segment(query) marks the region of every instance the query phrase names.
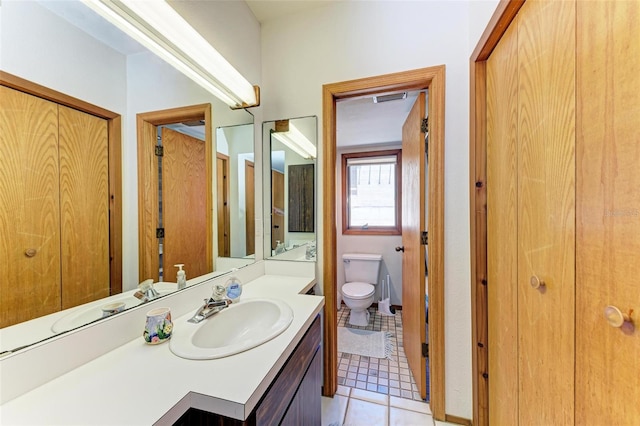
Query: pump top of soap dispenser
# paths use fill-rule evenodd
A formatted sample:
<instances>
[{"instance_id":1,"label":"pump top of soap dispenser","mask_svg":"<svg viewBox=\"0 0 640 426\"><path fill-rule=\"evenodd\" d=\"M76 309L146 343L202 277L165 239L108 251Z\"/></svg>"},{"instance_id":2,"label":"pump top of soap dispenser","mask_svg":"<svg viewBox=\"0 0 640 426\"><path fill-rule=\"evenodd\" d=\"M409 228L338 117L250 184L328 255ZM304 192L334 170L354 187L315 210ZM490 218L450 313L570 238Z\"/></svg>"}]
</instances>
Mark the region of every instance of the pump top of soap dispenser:
<instances>
[{"instance_id":1,"label":"pump top of soap dispenser","mask_svg":"<svg viewBox=\"0 0 640 426\"><path fill-rule=\"evenodd\" d=\"M186 272L183 270L184 264L175 264L174 266L178 268L177 275L177 283L178 289L182 289L186 287Z\"/></svg>"}]
</instances>

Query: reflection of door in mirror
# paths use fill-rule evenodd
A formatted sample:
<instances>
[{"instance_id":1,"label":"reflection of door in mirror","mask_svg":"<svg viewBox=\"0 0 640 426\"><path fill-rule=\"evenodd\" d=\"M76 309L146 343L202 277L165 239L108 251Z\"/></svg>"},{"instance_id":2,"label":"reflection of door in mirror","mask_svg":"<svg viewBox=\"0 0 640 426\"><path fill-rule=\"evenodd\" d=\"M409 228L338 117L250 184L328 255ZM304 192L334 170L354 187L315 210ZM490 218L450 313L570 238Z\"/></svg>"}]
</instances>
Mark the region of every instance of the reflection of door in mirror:
<instances>
[{"instance_id":1,"label":"reflection of door in mirror","mask_svg":"<svg viewBox=\"0 0 640 426\"><path fill-rule=\"evenodd\" d=\"M272 187L272 210L271 214L272 232L271 250L275 250L278 244L278 242L285 243L284 223L285 219L285 197L284 174L276 170L272 170L272 175L271 179Z\"/></svg>"},{"instance_id":2,"label":"reflection of door in mirror","mask_svg":"<svg viewBox=\"0 0 640 426\"><path fill-rule=\"evenodd\" d=\"M164 149L160 168L162 194L159 207L164 230L162 257L163 278L168 277L167 281L175 281L171 278L175 275L173 265L184 264L184 269L193 277L203 275L209 272L207 259L202 254L206 252L207 236L201 230L206 228L207 214L206 206L207 192L205 142L194 137L163 127L161 141Z\"/></svg>"},{"instance_id":3,"label":"reflection of door in mirror","mask_svg":"<svg viewBox=\"0 0 640 426\"><path fill-rule=\"evenodd\" d=\"M251 255L255 253L255 179L254 162L245 160L245 201L246 211L245 215L246 225L246 254Z\"/></svg>"},{"instance_id":4,"label":"reflection of door in mirror","mask_svg":"<svg viewBox=\"0 0 640 426\"><path fill-rule=\"evenodd\" d=\"M109 148L107 120L36 97L4 86L0 86L0 156L3 160L2 175L0 179L0 224L0 256L6 264L0 276L0 293L2 297L0 327L4 327L104 297L110 295Z\"/></svg>"},{"instance_id":5,"label":"reflection of door in mirror","mask_svg":"<svg viewBox=\"0 0 640 426\"><path fill-rule=\"evenodd\" d=\"M216 175L217 221L218 249L218 255L222 257L230 257L230 210L229 206L230 202L229 197L229 157L219 152L217 154Z\"/></svg>"},{"instance_id":6,"label":"reflection of door in mirror","mask_svg":"<svg viewBox=\"0 0 640 426\"><path fill-rule=\"evenodd\" d=\"M213 271L212 242L212 177L211 104L192 106L138 114L138 168L140 265L139 272L140 281L150 278L159 280L161 270L163 278L170 282L175 282L175 264L182 263L189 279ZM175 124L196 122L200 126L204 120L205 132L203 141L185 134L187 126ZM161 132L162 155L157 157L158 126L165 126Z\"/></svg>"}]
</instances>

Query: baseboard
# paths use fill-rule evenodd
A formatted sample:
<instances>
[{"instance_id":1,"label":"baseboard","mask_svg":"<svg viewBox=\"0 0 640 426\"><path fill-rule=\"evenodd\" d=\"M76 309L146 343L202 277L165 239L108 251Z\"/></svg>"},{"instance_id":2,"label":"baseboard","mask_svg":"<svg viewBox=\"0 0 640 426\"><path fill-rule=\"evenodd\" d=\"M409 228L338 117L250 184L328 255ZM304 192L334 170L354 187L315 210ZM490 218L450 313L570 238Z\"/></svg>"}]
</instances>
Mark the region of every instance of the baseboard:
<instances>
[{"instance_id":1,"label":"baseboard","mask_svg":"<svg viewBox=\"0 0 640 426\"><path fill-rule=\"evenodd\" d=\"M451 415L445 414L445 420L446 422L458 424L466 426L472 426L472 421L468 419Z\"/></svg>"}]
</instances>

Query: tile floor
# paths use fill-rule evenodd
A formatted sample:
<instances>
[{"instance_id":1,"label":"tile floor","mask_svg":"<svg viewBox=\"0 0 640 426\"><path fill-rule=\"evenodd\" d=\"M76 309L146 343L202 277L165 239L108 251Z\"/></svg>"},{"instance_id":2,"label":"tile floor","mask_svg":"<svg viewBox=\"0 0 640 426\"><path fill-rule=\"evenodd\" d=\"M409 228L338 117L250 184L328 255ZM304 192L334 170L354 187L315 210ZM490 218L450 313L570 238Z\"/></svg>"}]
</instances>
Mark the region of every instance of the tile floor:
<instances>
[{"instance_id":1,"label":"tile floor","mask_svg":"<svg viewBox=\"0 0 640 426\"><path fill-rule=\"evenodd\" d=\"M350 388L339 384L337 394L332 398L322 397L322 418L321 425L326 426L401 426L413 426L424 425L443 426L452 424L433 420L428 404L420 402L356 388Z\"/></svg>"},{"instance_id":2,"label":"tile floor","mask_svg":"<svg viewBox=\"0 0 640 426\"><path fill-rule=\"evenodd\" d=\"M386 331L391 333L391 341L394 348L390 359L382 359L338 352L338 384L352 388L366 390L394 397L400 397L410 399L424 403L419 393L409 368L404 351L402 337L402 310L397 310L395 316L386 316L379 314L376 307L369 307L370 317L368 326L364 327L349 325L348 320L350 309L343 305L338 314L338 326L375 331Z\"/></svg>"}]
</instances>

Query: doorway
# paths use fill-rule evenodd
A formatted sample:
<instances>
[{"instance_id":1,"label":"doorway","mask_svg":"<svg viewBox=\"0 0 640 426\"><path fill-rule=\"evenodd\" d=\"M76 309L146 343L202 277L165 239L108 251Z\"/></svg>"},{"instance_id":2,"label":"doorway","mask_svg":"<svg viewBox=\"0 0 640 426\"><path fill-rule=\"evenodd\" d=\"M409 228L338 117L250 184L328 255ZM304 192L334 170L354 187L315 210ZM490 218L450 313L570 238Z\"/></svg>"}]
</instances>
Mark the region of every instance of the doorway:
<instances>
[{"instance_id":1,"label":"doorway","mask_svg":"<svg viewBox=\"0 0 640 426\"><path fill-rule=\"evenodd\" d=\"M337 260L337 236L336 221L336 102L343 99L402 91L428 90L430 118L429 135L429 204L428 221L430 254L428 259L430 312L429 337L431 344L429 348L431 397L430 404L434 419L445 420L444 393L444 251L443 231L444 211L443 196L444 112L444 65L422 69L332 84L323 85L323 186L324 190L323 229L323 269L325 304L324 329L324 370L323 395L332 397L337 389ZM422 350L412 346L409 350Z\"/></svg>"},{"instance_id":2,"label":"doorway","mask_svg":"<svg viewBox=\"0 0 640 426\"><path fill-rule=\"evenodd\" d=\"M160 275L160 258L167 258L166 248L158 243L160 238L166 238L166 234L161 223L159 210L160 200L158 164L158 156L163 154L157 150L158 128L167 125L195 121L204 121L205 130L204 153L204 162L203 179L197 179L204 187L202 192L206 193L197 224L192 214L187 218L183 217L185 212L190 210L174 203L163 203L162 212L163 216L167 216L168 208L172 208L177 218L173 222L180 231L168 230L179 236L190 235L181 227L193 223L196 234L202 235L202 228L207 230L202 244L203 248L193 255L198 259L198 266L189 268L185 261L185 271L196 276L213 271L212 240L212 187L213 183L212 170L211 104L204 104L151 112L137 115L138 161L139 233L140 249L139 262L139 281L151 278L158 282ZM166 264L168 268L172 268L175 259L188 258L192 255L187 253L188 245L178 241L174 246L177 251ZM166 178L162 187L168 186ZM190 164L189 161L179 161L184 164ZM181 189L175 189L179 196ZM165 190L161 196L165 198Z\"/></svg>"}]
</instances>

